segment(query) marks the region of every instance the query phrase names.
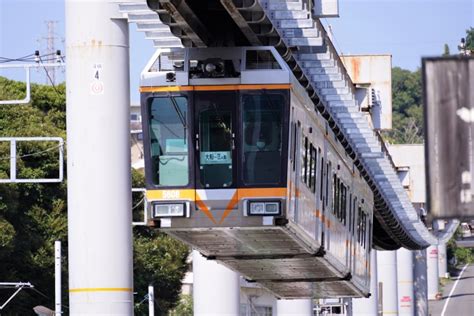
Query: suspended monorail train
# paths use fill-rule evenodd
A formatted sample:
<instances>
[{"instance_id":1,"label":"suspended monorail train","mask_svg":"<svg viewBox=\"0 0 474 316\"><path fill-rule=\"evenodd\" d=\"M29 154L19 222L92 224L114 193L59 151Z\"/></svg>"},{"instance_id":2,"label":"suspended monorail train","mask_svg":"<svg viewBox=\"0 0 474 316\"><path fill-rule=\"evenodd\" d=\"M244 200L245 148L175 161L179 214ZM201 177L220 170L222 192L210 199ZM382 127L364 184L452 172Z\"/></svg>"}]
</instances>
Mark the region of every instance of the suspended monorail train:
<instances>
[{"instance_id":1,"label":"suspended monorail train","mask_svg":"<svg viewBox=\"0 0 474 316\"><path fill-rule=\"evenodd\" d=\"M294 77L287 65L273 47L233 47L229 48L190 48L158 51L141 77L141 93L147 197L150 207L149 224L190 245L209 259L215 259L244 276L247 280L256 281L280 298L335 297L357 297L369 295L370 255L372 239L373 193L322 116L315 109L305 90Z\"/></svg>"}]
</instances>

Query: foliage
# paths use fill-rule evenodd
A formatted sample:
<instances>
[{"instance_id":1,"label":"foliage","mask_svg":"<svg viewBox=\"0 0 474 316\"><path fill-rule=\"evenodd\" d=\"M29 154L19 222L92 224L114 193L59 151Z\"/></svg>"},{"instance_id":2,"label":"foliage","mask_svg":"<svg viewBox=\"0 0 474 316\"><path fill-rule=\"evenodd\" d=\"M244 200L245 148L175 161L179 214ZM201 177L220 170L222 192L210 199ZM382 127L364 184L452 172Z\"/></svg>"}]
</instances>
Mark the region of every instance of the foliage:
<instances>
[{"instance_id":1,"label":"foliage","mask_svg":"<svg viewBox=\"0 0 474 316\"><path fill-rule=\"evenodd\" d=\"M186 261L187 247L180 242L175 240L168 236L148 229L138 229L135 234L134 243L134 271L135 279L134 283L137 294L137 301L147 293L148 285L153 285L155 290L155 308L158 315L166 315L167 311L175 306L178 300L181 288L181 281L185 273L188 269L188 265ZM136 314L144 314L143 306L136 306Z\"/></svg>"},{"instance_id":2,"label":"foliage","mask_svg":"<svg viewBox=\"0 0 474 316\"><path fill-rule=\"evenodd\" d=\"M182 243L164 234L145 227L134 227L134 289L137 294L134 301L136 301L135 310L135 315L145 315L148 311L148 304L144 303L144 299L148 292L148 286L153 284L155 297L155 315L164 315L179 302L179 298L181 287L181 282L185 274L189 267L187 260L189 252L187 247ZM132 169L132 187L144 187L144 176L139 172ZM137 197L132 204L136 205L140 201Z\"/></svg>"},{"instance_id":3,"label":"foliage","mask_svg":"<svg viewBox=\"0 0 474 316\"><path fill-rule=\"evenodd\" d=\"M474 263L474 248L470 248L458 247L456 243L456 240L462 239L462 232L460 226L447 243L447 252L448 262L455 262L455 265L463 265L467 263Z\"/></svg>"},{"instance_id":4,"label":"foliage","mask_svg":"<svg viewBox=\"0 0 474 316\"><path fill-rule=\"evenodd\" d=\"M59 184L0 184L0 282L30 282L35 286L35 290L24 290L2 311L2 315L31 315L33 306L42 305L54 309L54 240L62 240L63 263L67 263L67 215L66 182ZM184 245L162 234L143 228L135 228L134 271L135 288L140 298L146 293L148 284L154 284L157 301L163 313L177 304L183 276L188 266L186 262L188 251ZM31 92L32 98L31 104L0 107L0 137L23 136L57 136L65 138L66 134L65 95L65 84L54 87L33 84ZM54 143L19 142L17 146L18 155L28 156L18 160L18 177L56 177L58 168L57 151ZM0 99L24 99L25 84L0 77ZM9 143L0 142L0 178L9 178ZM63 303L68 306L67 277L67 265L63 264ZM134 187L144 187L143 175L133 171L132 180ZM0 289L0 302L4 302L13 293L11 289ZM134 205L140 201L136 199ZM140 315L146 313L136 312Z\"/></svg>"},{"instance_id":5,"label":"foliage","mask_svg":"<svg viewBox=\"0 0 474 316\"><path fill-rule=\"evenodd\" d=\"M56 184L0 184L0 281L14 282L25 281L30 282L35 286L35 290L23 290L5 309L3 314L26 315L32 313L32 307L37 305L54 306L54 240L63 240L63 253L67 253L66 183ZM0 106L0 136L54 136L65 137L65 118L64 111L65 105L64 84L58 86L56 91L51 87L33 84L31 90L33 101L26 105ZM18 156L28 156L18 160L18 177L56 177L58 168L57 148L51 148L58 143L19 142L17 146ZM25 84L0 77L0 99L24 99ZM9 143L0 142L0 178L9 178L9 158L10 154ZM12 294L12 290L2 289L0 295L2 302ZM63 290L65 301L67 296L66 285L66 277Z\"/></svg>"},{"instance_id":6,"label":"foliage","mask_svg":"<svg viewBox=\"0 0 474 316\"><path fill-rule=\"evenodd\" d=\"M445 43L444 46L444 50L442 56L449 56L450 54L450 52L449 45Z\"/></svg>"},{"instance_id":7,"label":"foliage","mask_svg":"<svg viewBox=\"0 0 474 316\"><path fill-rule=\"evenodd\" d=\"M169 316L192 316L193 314L193 300L191 295L186 295L182 294L180 298L179 304L172 310L170 311Z\"/></svg>"},{"instance_id":8,"label":"foliage","mask_svg":"<svg viewBox=\"0 0 474 316\"><path fill-rule=\"evenodd\" d=\"M390 142L395 143L421 143L423 140L423 119L422 98L421 77L420 70L413 72L396 67L392 68L392 101L393 111L392 122L393 126L392 130L384 133L385 138Z\"/></svg>"},{"instance_id":9,"label":"foliage","mask_svg":"<svg viewBox=\"0 0 474 316\"><path fill-rule=\"evenodd\" d=\"M467 30L466 31L466 49L468 49L472 51L474 51L474 28L472 27L471 27Z\"/></svg>"}]
</instances>

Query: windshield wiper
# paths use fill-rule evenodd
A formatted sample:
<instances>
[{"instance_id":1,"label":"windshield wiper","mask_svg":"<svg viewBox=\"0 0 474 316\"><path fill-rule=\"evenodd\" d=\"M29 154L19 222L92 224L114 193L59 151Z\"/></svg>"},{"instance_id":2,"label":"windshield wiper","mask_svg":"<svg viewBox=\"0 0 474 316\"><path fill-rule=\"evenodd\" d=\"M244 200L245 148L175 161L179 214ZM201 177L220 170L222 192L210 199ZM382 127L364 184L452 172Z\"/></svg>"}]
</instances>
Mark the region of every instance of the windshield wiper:
<instances>
[{"instance_id":1,"label":"windshield wiper","mask_svg":"<svg viewBox=\"0 0 474 316\"><path fill-rule=\"evenodd\" d=\"M184 137L183 135L184 143L186 144L187 126L186 118L183 114L178 105L174 97L170 95L170 99L176 112L177 113L183 127L184 131Z\"/></svg>"}]
</instances>

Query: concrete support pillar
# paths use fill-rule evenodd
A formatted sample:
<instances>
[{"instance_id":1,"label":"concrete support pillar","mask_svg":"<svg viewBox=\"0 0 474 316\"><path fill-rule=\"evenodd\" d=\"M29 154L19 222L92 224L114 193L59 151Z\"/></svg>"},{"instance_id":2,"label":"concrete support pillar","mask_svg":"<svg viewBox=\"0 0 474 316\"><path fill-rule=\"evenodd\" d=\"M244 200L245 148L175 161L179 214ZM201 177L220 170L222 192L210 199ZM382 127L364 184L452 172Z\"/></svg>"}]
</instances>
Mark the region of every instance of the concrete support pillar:
<instances>
[{"instance_id":1,"label":"concrete support pillar","mask_svg":"<svg viewBox=\"0 0 474 316\"><path fill-rule=\"evenodd\" d=\"M413 316L415 312L414 305L414 286L413 255L412 251L402 248L397 251L397 263L398 285L398 303L399 315L408 316Z\"/></svg>"},{"instance_id":2,"label":"concrete support pillar","mask_svg":"<svg viewBox=\"0 0 474 316\"><path fill-rule=\"evenodd\" d=\"M415 306L415 316L428 316L428 307L427 284L427 270L426 253L426 249L422 250L414 251L414 284Z\"/></svg>"},{"instance_id":3,"label":"concrete support pillar","mask_svg":"<svg viewBox=\"0 0 474 316\"><path fill-rule=\"evenodd\" d=\"M382 284L382 293L378 293L381 297L382 303L382 315L398 315L398 295L397 284L398 286L397 277L397 251L377 251L377 270L378 282Z\"/></svg>"},{"instance_id":4,"label":"concrete support pillar","mask_svg":"<svg viewBox=\"0 0 474 316\"><path fill-rule=\"evenodd\" d=\"M212 260L208 260L197 251L193 250L193 293L194 315L199 316L209 316L220 315L239 316L240 304L240 278L238 274L218 263Z\"/></svg>"},{"instance_id":5,"label":"concrete support pillar","mask_svg":"<svg viewBox=\"0 0 474 316\"><path fill-rule=\"evenodd\" d=\"M286 300L282 299L277 301L277 316L313 316L313 305L311 299L306 299Z\"/></svg>"},{"instance_id":6,"label":"concrete support pillar","mask_svg":"<svg viewBox=\"0 0 474 316\"><path fill-rule=\"evenodd\" d=\"M130 154L129 112L130 106L129 81L129 34L127 21L118 10L117 2L108 1L87 1L65 0L66 48L67 59L66 68L67 131L68 151L67 167L68 175L68 217L69 299L70 315L133 315L133 283Z\"/></svg>"},{"instance_id":7,"label":"concrete support pillar","mask_svg":"<svg viewBox=\"0 0 474 316\"><path fill-rule=\"evenodd\" d=\"M378 315L378 289L377 266L377 251L373 249L371 252L371 261L370 265L371 271L370 278L370 294L371 294L369 298L360 298L352 300L352 307L353 315L376 316Z\"/></svg>"},{"instance_id":8,"label":"concrete support pillar","mask_svg":"<svg viewBox=\"0 0 474 316\"><path fill-rule=\"evenodd\" d=\"M442 278L448 278L449 276L447 262L447 254L446 243L440 243L438 246L438 267L439 277Z\"/></svg>"},{"instance_id":9,"label":"concrete support pillar","mask_svg":"<svg viewBox=\"0 0 474 316\"><path fill-rule=\"evenodd\" d=\"M435 300L437 295L439 291L439 283L438 260L438 249L437 245L433 245L427 248L427 276L428 300Z\"/></svg>"}]
</instances>

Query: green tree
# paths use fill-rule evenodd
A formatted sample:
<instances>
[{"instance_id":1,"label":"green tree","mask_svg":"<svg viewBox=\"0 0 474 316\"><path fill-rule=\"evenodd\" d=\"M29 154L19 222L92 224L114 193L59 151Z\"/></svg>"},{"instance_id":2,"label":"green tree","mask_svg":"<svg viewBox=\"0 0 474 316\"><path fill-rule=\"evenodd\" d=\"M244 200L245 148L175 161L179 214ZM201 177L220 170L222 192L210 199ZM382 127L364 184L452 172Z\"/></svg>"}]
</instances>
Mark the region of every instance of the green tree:
<instances>
[{"instance_id":1,"label":"green tree","mask_svg":"<svg viewBox=\"0 0 474 316\"><path fill-rule=\"evenodd\" d=\"M468 49L472 51L474 51L474 28L472 27L471 27L467 30L466 31L466 49Z\"/></svg>"},{"instance_id":2,"label":"green tree","mask_svg":"<svg viewBox=\"0 0 474 316\"><path fill-rule=\"evenodd\" d=\"M423 142L423 117L422 98L421 77L420 70L413 72L395 66L392 70L392 104L393 108L392 121L392 130L384 133L385 138L390 142L395 143L419 143Z\"/></svg>"},{"instance_id":3,"label":"green tree","mask_svg":"<svg viewBox=\"0 0 474 316\"><path fill-rule=\"evenodd\" d=\"M58 184L0 184L0 282L29 281L35 286L35 290L24 290L2 311L2 315L31 315L33 306L42 305L54 308L54 240L61 240L63 247L63 262L67 262L67 215L66 182ZM154 284L157 301L163 313L178 303L182 279L188 267L186 260L188 253L187 247L165 235L144 227L136 227L134 231L134 285L139 297L143 297L149 284ZM66 117L65 112L65 84L54 87L33 84L31 92L32 100L29 105L0 106L0 137L15 136L57 136L65 138ZM24 157L18 160L18 177L56 177L58 171L57 150L50 150L57 144L47 143L20 142L17 146L18 155ZM25 84L0 77L0 99L24 99ZM0 142L0 178L9 178L9 143ZM68 305L67 278L67 268L66 263L63 267L63 303ZM143 175L133 171L132 176L134 187L144 187ZM0 289L0 299L2 303L12 294L12 290ZM140 203L138 196L134 201L134 205Z\"/></svg>"},{"instance_id":4,"label":"green tree","mask_svg":"<svg viewBox=\"0 0 474 316\"><path fill-rule=\"evenodd\" d=\"M448 44L445 43L444 46L444 50L442 56L449 56L450 54L450 50Z\"/></svg>"},{"instance_id":5,"label":"green tree","mask_svg":"<svg viewBox=\"0 0 474 316\"><path fill-rule=\"evenodd\" d=\"M176 306L180 302L181 282L189 267L187 260L189 253L188 248L182 243L164 234L150 228L137 226L139 227L134 227L134 289L137 294L135 298L135 315L143 315L147 314L148 308L145 298L148 292L148 286L153 284L155 296L155 315L167 315L168 311ZM144 187L144 176L139 172L132 169L132 187ZM140 206L140 198L136 197L132 205Z\"/></svg>"},{"instance_id":6,"label":"green tree","mask_svg":"<svg viewBox=\"0 0 474 316\"><path fill-rule=\"evenodd\" d=\"M455 261L457 266L461 266L468 263L470 264L474 262L474 248L470 248L458 247L456 243L456 240L462 239L462 232L459 226L454 234L447 244L447 251L448 259L455 257Z\"/></svg>"},{"instance_id":7,"label":"green tree","mask_svg":"<svg viewBox=\"0 0 474 316\"><path fill-rule=\"evenodd\" d=\"M0 233L2 244L0 251L0 280L13 282L18 281L28 281L35 285L35 290L24 290L10 303L2 314L9 315L28 315L32 313L32 308L37 305L54 306L54 240L62 240L65 248L63 253L67 252L66 183L58 184L0 184ZM54 136L65 137L65 116L57 115L60 111L64 112L64 85L59 85L56 92L52 87L32 85L32 96L34 101L27 105L0 106L0 136ZM56 143L19 142L17 146L18 156L25 156L17 161L18 169L18 178L35 177L56 177L58 172L58 163ZM0 77L0 99L18 99L24 97L25 84ZM0 178L9 178L9 142L0 142ZM0 293L0 300L4 300L13 292L4 288ZM63 287L65 300L67 297L67 277Z\"/></svg>"}]
</instances>

